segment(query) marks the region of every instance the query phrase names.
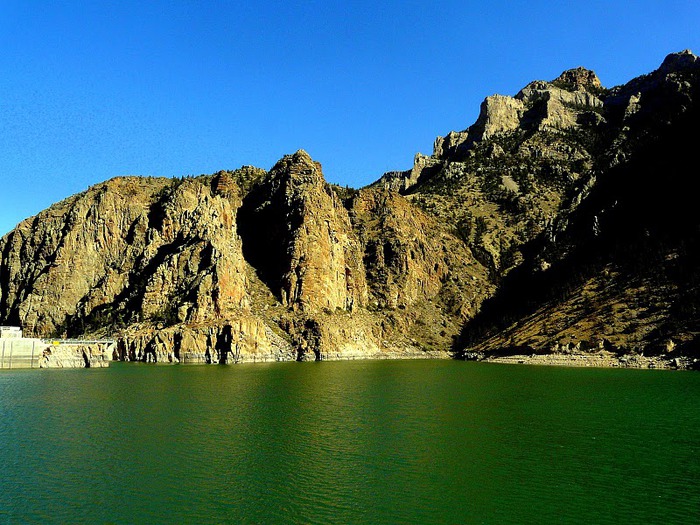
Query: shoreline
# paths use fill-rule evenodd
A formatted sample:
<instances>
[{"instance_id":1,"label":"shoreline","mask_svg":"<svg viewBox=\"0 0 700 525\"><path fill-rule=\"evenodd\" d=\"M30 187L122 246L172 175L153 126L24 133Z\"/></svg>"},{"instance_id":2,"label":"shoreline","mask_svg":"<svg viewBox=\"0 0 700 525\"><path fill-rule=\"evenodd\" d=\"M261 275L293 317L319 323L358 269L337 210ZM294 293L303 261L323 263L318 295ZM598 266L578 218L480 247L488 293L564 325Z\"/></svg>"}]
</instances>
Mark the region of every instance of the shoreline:
<instances>
[{"instance_id":1,"label":"shoreline","mask_svg":"<svg viewBox=\"0 0 700 525\"><path fill-rule=\"evenodd\" d=\"M636 354L626 354L621 356L608 352L601 352L593 354L522 354L507 356L486 356L480 355L469 358L465 360L491 363L548 366L579 367L614 368L651 369L676 370L692 370L698 366L698 360L682 356L677 357L661 356L647 356Z\"/></svg>"},{"instance_id":2,"label":"shoreline","mask_svg":"<svg viewBox=\"0 0 700 525\"><path fill-rule=\"evenodd\" d=\"M447 360L454 359L453 354L448 351L402 352L392 351L365 354L359 353L341 354L343 353L322 354L320 359L299 359L283 357L272 354L242 354L238 358L228 359L223 363L199 354L195 355L189 354L183 357L177 358L173 356L161 360L141 359L112 359L111 362L139 363L165 365L215 365L219 364L228 365L285 362L302 362L351 361L372 360L376 361L399 360Z\"/></svg>"},{"instance_id":3,"label":"shoreline","mask_svg":"<svg viewBox=\"0 0 700 525\"><path fill-rule=\"evenodd\" d=\"M241 359L222 364L228 365L285 362L294 362L313 363L317 362L414 360L449 360L516 365L573 367L608 368L652 369L667 370L693 370L700 362L688 357L665 357L628 354L620 356L610 353L584 354L538 354L487 357L482 355L475 355L465 359L455 358L451 352L432 351L423 353L398 353L394 352L367 355L351 354L343 356L342 354L325 355L320 359L299 360L289 359ZM219 363L208 363L201 361L187 361L175 362L161 361L156 363L143 361L126 361L116 360L113 362L127 362L166 365L210 365Z\"/></svg>"},{"instance_id":4,"label":"shoreline","mask_svg":"<svg viewBox=\"0 0 700 525\"><path fill-rule=\"evenodd\" d=\"M139 363L161 365L212 365L221 364L228 365L285 362L362 361L415 360L450 360L517 365L572 367L678 370L693 370L700 369L700 360L689 357L649 356L634 354L619 355L605 351L594 353L519 354L506 356L491 356L478 353L468 353L462 358L456 358L452 352L433 351L417 352L393 351L362 354L363 353L343 353L322 354L320 359L309 359L301 360L281 358L277 355L262 354L242 355L237 359L221 363L214 361L207 361L199 356L190 356L184 359L164 359L156 361L149 360L107 359L102 351L94 355L94 349L90 349L90 367L108 367L110 363ZM46 363L40 368L85 368L85 361L81 359L56 359L57 355L51 364ZM85 348L77 349L82 353Z\"/></svg>"}]
</instances>

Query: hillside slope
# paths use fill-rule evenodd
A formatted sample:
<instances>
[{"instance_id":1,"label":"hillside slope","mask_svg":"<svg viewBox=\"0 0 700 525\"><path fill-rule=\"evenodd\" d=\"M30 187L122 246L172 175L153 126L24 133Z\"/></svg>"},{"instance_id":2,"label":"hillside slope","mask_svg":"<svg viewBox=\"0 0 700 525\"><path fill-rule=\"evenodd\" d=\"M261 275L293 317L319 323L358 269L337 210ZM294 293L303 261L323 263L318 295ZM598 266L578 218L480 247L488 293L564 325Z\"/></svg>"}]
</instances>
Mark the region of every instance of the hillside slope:
<instances>
[{"instance_id":1,"label":"hillside slope","mask_svg":"<svg viewBox=\"0 0 700 525\"><path fill-rule=\"evenodd\" d=\"M575 194L546 230L522 248L524 262L503 280L497 294L488 301L478 315L466 325L458 346L461 355L475 357L520 354L606 352L616 355L631 354L657 355L669 359L697 358L700 297L698 293L698 236L700 224L694 209L698 186L698 165L695 153L700 119L697 102L700 92L700 61L689 52L669 56L657 71L610 91L604 100L601 136L607 136L584 190Z\"/></svg>"}]
</instances>

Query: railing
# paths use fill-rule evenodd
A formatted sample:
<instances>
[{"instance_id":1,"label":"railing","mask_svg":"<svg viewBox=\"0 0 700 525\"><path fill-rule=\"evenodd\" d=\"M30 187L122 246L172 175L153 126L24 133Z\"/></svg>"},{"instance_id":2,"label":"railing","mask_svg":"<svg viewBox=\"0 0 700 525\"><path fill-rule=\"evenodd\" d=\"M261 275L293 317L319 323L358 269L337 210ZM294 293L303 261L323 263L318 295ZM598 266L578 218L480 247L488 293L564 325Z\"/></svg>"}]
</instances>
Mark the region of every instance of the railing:
<instances>
[{"instance_id":1,"label":"railing","mask_svg":"<svg viewBox=\"0 0 700 525\"><path fill-rule=\"evenodd\" d=\"M70 339L41 339L42 343L57 345L61 344L64 345L74 345L97 344L115 344L117 340L101 339L90 340Z\"/></svg>"}]
</instances>

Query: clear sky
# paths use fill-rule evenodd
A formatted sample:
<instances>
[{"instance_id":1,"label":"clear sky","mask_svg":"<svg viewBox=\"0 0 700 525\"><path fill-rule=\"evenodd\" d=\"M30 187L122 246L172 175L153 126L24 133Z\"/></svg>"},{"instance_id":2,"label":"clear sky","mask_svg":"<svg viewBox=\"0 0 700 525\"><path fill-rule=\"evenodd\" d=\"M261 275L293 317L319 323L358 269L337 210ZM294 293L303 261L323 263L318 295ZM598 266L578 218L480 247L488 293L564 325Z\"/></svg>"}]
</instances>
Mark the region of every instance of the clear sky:
<instances>
[{"instance_id":1,"label":"clear sky","mask_svg":"<svg viewBox=\"0 0 700 525\"><path fill-rule=\"evenodd\" d=\"M430 153L435 136L466 128L475 120L481 100L492 93L514 94L530 80L555 78L562 70L581 65L595 70L608 87L657 68L666 54L688 48L700 52L700 4L699 0L633 1L364 1L130 1L126 0L64 1L0 0L0 236L13 228L17 222L66 197L113 176L130 174L168 176L208 173L250 164L269 169L281 156L303 148L323 164L327 181L358 187L367 184L389 170L410 168L415 152Z\"/></svg>"}]
</instances>

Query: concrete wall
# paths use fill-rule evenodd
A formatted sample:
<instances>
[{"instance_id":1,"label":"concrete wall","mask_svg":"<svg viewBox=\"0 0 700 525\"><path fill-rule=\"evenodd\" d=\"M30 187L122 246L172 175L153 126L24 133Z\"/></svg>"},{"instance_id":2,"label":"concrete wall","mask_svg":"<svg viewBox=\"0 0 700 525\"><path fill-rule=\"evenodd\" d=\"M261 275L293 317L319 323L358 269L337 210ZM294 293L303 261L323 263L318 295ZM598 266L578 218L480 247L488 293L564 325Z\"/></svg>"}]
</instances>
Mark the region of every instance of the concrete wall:
<instances>
[{"instance_id":1,"label":"concrete wall","mask_svg":"<svg viewBox=\"0 0 700 525\"><path fill-rule=\"evenodd\" d=\"M19 339L6 339L0 338L0 369L33 368L72 368L95 367L108 367L114 348L114 342L64 342L48 343L38 339L27 338Z\"/></svg>"},{"instance_id":2,"label":"concrete wall","mask_svg":"<svg viewBox=\"0 0 700 525\"><path fill-rule=\"evenodd\" d=\"M47 345L39 339L23 338L24 339L12 338L0 338L0 369L19 368L38 368L42 354Z\"/></svg>"}]
</instances>

